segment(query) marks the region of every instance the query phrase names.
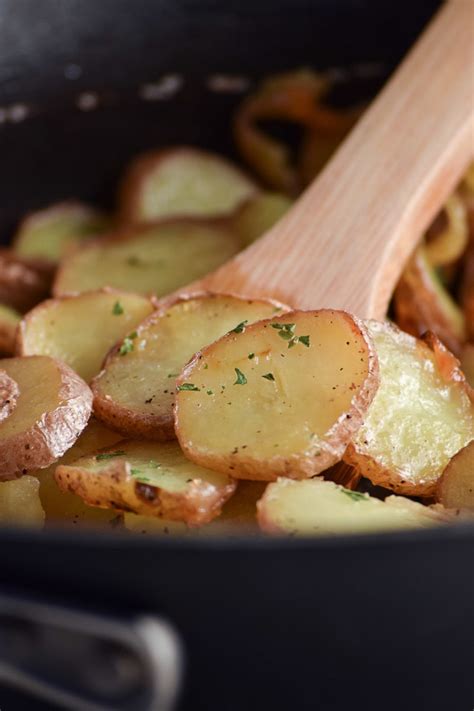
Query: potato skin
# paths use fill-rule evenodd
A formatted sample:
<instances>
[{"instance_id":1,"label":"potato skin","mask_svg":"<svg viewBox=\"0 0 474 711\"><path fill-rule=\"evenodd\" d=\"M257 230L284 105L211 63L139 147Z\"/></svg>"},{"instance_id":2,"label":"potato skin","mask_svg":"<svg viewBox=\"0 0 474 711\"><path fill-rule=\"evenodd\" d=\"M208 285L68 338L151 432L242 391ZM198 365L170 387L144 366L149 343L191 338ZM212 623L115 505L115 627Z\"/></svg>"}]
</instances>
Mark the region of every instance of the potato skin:
<instances>
[{"instance_id":1,"label":"potato skin","mask_svg":"<svg viewBox=\"0 0 474 711\"><path fill-rule=\"evenodd\" d=\"M169 159L176 155L185 154L199 158L203 156L215 158L216 162L222 163L228 169L240 175L243 180L248 180L249 193L245 199L258 192L256 184L241 171L229 161L222 157L188 146L177 146L143 153L133 160L125 172L119 187L119 211L118 220L121 225L133 225L141 221L136 217L139 212L141 193L143 183L150 171L156 168L159 163ZM173 216L168 216L164 219L173 219L181 216L178 214Z\"/></svg>"},{"instance_id":2,"label":"potato skin","mask_svg":"<svg viewBox=\"0 0 474 711\"><path fill-rule=\"evenodd\" d=\"M238 453L230 452L223 455L197 450L192 440L186 439L180 426L179 396L177 397L174 411L176 436L185 455L197 464L239 479L259 481L274 481L280 477L303 479L312 477L340 461L351 437L356 433L363 421L366 412L376 393L380 379L376 350L367 330L362 321L344 311L321 309L317 313L345 318L355 335L363 338L367 346L368 362L368 371L366 379L353 399L349 410L343 413L326 434L323 439L319 439L303 453L286 456L273 456L266 460L258 459ZM219 344L233 338L234 334L230 333L197 353L182 371L176 382L178 386L190 378L195 366ZM274 319L266 319L247 326L246 331L250 332L274 321ZM299 311L290 312L283 315L296 321Z\"/></svg>"},{"instance_id":3,"label":"potato skin","mask_svg":"<svg viewBox=\"0 0 474 711\"><path fill-rule=\"evenodd\" d=\"M20 257L10 250L6 249L0 249L0 302L4 303L21 312L27 311L49 295L54 271L49 263L44 260Z\"/></svg>"},{"instance_id":4,"label":"potato skin","mask_svg":"<svg viewBox=\"0 0 474 711\"><path fill-rule=\"evenodd\" d=\"M91 388L94 395L94 412L97 418L109 427L127 437L131 436L158 441L168 441L176 438L173 416L161 416L153 414L138 413L102 395L100 388L101 371L91 382ZM156 310L139 325L136 330L139 336L143 330L160 318L172 307L178 304L195 299L210 299L223 296L234 297L234 294L215 294L210 291L198 290L166 296L155 302ZM115 358L121 347L120 341L108 353L103 363L102 370L106 369L108 364ZM263 299L267 302L280 310L282 314L290 311L289 307L274 299ZM259 301L257 298L251 301Z\"/></svg>"},{"instance_id":5,"label":"potato skin","mask_svg":"<svg viewBox=\"0 0 474 711\"><path fill-rule=\"evenodd\" d=\"M199 526L210 522L220 513L222 505L235 491L238 482L230 479L226 486L218 488L201 479L192 479L184 491L170 492L156 485L137 480L131 475L127 461L111 461L106 469L96 472L81 467L80 464L60 465L56 468L55 475L56 482L62 491L72 493L79 496L89 505L101 508L113 508L117 510L155 517L161 517L174 521L184 521L191 526ZM116 448L126 447L128 442L117 442ZM98 451L87 456L94 456L102 450Z\"/></svg>"},{"instance_id":6,"label":"potato skin","mask_svg":"<svg viewBox=\"0 0 474 711\"><path fill-rule=\"evenodd\" d=\"M44 356L28 356L31 363L47 358L52 361L59 372L61 384L57 394L57 406L42 416L34 425L2 440L0 431L0 480L7 480L17 478L33 469L41 469L50 465L65 453L74 443L87 424L92 411L92 393L87 385L74 371L61 361Z\"/></svg>"},{"instance_id":7,"label":"potato skin","mask_svg":"<svg viewBox=\"0 0 474 711\"><path fill-rule=\"evenodd\" d=\"M16 407L18 397L20 393L18 384L7 374L5 370L0 369L0 422L7 418Z\"/></svg>"},{"instance_id":8,"label":"potato skin","mask_svg":"<svg viewBox=\"0 0 474 711\"><path fill-rule=\"evenodd\" d=\"M424 482L414 483L413 481L404 479L401 474L394 470L385 467L374 457L362 448L355 442L351 440L344 455L344 461L354 467L358 473L369 479L375 484L386 488L402 495L426 497L432 497L436 488L436 482ZM428 332L422 340L432 351L441 376L446 383L455 383L461 386L472 401L473 399L472 390L466 381L464 375L460 369L458 360L446 347L435 334ZM386 324L386 329L399 330L394 326ZM422 347L419 341L417 346ZM401 332L402 336L406 335Z\"/></svg>"}]
</instances>

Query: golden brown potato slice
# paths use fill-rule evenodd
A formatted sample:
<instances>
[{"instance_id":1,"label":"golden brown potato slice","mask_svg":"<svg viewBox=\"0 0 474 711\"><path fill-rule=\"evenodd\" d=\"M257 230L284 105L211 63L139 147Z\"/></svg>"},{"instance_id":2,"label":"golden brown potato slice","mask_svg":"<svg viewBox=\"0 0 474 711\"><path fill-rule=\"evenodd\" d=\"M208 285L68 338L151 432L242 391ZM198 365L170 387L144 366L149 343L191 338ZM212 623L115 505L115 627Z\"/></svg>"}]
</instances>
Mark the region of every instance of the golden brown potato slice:
<instances>
[{"instance_id":1,"label":"golden brown potato slice","mask_svg":"<svg viewBox=\"0 0 474 711\"><path fill-rule=\"evenodd\" d=\"M193 148L179 147L146 153L133 161L125 175L120 190L120 200L119 217L123 223L137 223L153 221L157 219L181 217L220 217L231 214L238 206L257 191L256 185L248 176L227 160L216 154Z\"/></svg>"},{"instance_id":2,"label":"golden brown potato slice","mask_svg":"<svg viewBox=\"0 0 474 711\"><path fill-rule=\"evenodd\" d=\"M49 295L53 275L53 271L45 262L32 258L22 257L7 249L0 249L0 302L18 311L23 312L31 308Z\"/></svg>"},{"instance_id":3,"label":"golden brown potato slice","mask_svg":"<svg viewBox=\"0 0 474 711\"><path fill-rule=\"evenodd\" d=\"M133 533L141 534L172 535L210 536L229 537L236 537L251 533L255 534L258 530L256 515L256 508L257 502L263 494L266 486L266 482L239 481L236 491L224 505L221 514L209 523L198 527L190 527L186 523L160 518L129 513L124 513L124 527Z\"/></svg>"},{"instance_id":4,"label":"golden brown potato slice","mask_svg":"<svg viewBox=\"0 0 474 711\"><path fill-rule=\"evenodd\" d=\"M181 220L131 229L123 234L94 241L64 260L58 272L53 291L56 296L68 293L76 293L108 286L146 294L152 293L161 296L168 294L212 271L233 256L241 248L238 238L229 228L218 223Z\"/></svg>"},{"instance_id":5,"label":"golden brown potato slice","mask_svg":"<svg viewBox=\"0 0 474 711\"><path fill-rule=\"evenodd\" d=\"M55 477L61 489L79 495L90 505L166 518L177 521L184 521L192 525L203 525L219 515L222 505L234 492L236 484L231 478L197 466L185 458L177 443L157 443L130 441L125 440L117 443L114 447L79 459L70 464L57 466Z\"/></svg>"},{"instance_id":6,"label":"golden brown potato slice","mask_svg":"<svg viewBox=\"0 0 474 711\"><path fill-rule=\"evenodd\" d=\"M377 532L389 530L431 527L455 519L454 515L440 507L428 507L403 497L391 496L382 501L367 494L349 490L332 482L317 477L306 481L296 481L280 477L277 482L269 484L262 498L258 503L258 520L261 527L266 533L296 535L301 536Z\"/></svg>"},{"instance_id":7,"label":"golden brown potato slice","mask_svg":"<svg viewBox=\"0 0 474 711\"><path fill-rule=\"evenodd\" d=\"M239 236L244 247L248 246L261 236L275 224L287 211L291 207L292 202L287 196L280 193L265 192L258 194L243 205L231 219L232 226Z\"/></svg>"},{"instance_id":8,"label":"golden brown potato slice","mask_svg":"<svg viewBox=\"0 0 474 711\"><path fill-rule=\"evenodd\" d=\"M13 245L15 251L19 256L39 258L54 264L67 254L70 248L79 245L87 238L101 233L110 228L110 220L102 212L78 201L72 200L52 205L39 211L30 214L22 221L14 238Z\"/></svg>"},{"instance_id":9,"label":"golden brown potato slice","mask_svg":"<svg viewBox=\"0 0 474 711\"><path fill-rule=\"evenodd\" d=\"M474 513L474 441L471 441L450 460L437 484L436 495L437 500L446 507L451 509L466 510Z\"/></svg>"},{"instance_id":10,"label":"golden brown potato slice","mask_svg":"<svg viewBox=\"0 0 474 711\"><path fill-rule=\"evenodd\" d=\"M396 320L400 328L415 336L420 336L428 330L432 331L456 354L460 352L461 344L466 340L466 325L462 311L442 284L434 268L429 264L424 250L420 246L405 269L395 292L394 300Z\"/></svg>"},{"instance_id":11,"label":"golden brown potato slice","mask_svg":"<svg viewBox=\"0 0 474 711\"><path fill-rule=\"evenodd\" d=\"M79 527L101 526L114 524L117 519L117 512L111 509L102 509L89 506L78 496L60 489L53 475L58 465L68 464L99 449L112 446L121 439L120 435L108 429L92 417L83 432L75 443L57 462L42 470L36 470L31 473L40 481L39 494L46 518L46 524L60 524L69 523Z\"/></svg>"},{"instance_id":12,"label":"golden brown potato slice","mask_svg":"<svg viewBox=\"0 0 474 711\"><path fill-rule=\"evenodd\" d=\"M344 456L346 462L356 467L360 473L374 483L407 495L432 496L437 482L450 458L474 437L474 410L465 381L459 368L453 369L439 348L436 353L425 344L388 323L370 321L367 326L375 343L380 365L380 386L361 427L355 435ZM451 363L455 358L450 354Z\"/></svg>"},{"instance_id":13,"label":"golden brown potato slice","mask_svg":"<svg viewBox=\"0 0 474 711\"><path fill-rule=\"evenodd\" d=\"M323 310L310 312L292 312L230 333L198 353L183 371L177 381L175 423L178 439L186 455L195 462L238 478L272 481L282 474L296 479L310 477L326 469L340 459L351 437L357 430L376 391L378 383L377 359L364 327L354 318L342 311Z\"/></svg>"},{"instance_id":14,"label":"golden brown potato slice","mask_svg":"<svg viewBox=\"0 0 474 711\"><path fill-rule=\"evenodd\" d=\"M109 426L121 432L126 436L162 440L173 439L175 435L173 413L176 379L184 366L199 349L212 342L234 328L271 316L279 307L273 302L257 300L251 301L224 295L200 294L189 298L182 297L168 305L164 305L136 329L137 337L130 345L128 341L119 342L108 357L103 370L92 382L95 415Z\"/></svg>"},{"instance_id":15,"label":"golden brown potato slice","mask_svg":"<svg viewBox=\"0 0 474 711\"><path fill-rule=\"evenodd\" d=\"M46 467L65 453L74 443L86 425L92 410L92 393L84 381L63 362L45 356L32 356L21 358L8 358L1 361L2 369L18 384L19 394L15 408L7 418L0 423L0 480L15 479L33 469Z\"/></svg>"},{"instance_id":16,"label":"golden brown potato slice","mask_svg":"<svg viewBox=\"0 0 474 711\"><path fill-rule=\"evenodd\" d=\"M14 353L17 327L21 320L21 315L15 310L4 304L0 304L0 353L6 355L10 355Z\"/></svg>"},{"instance_id":17,"label":"golden brown potato slice","mask_svg":"<svg viewBox=\"0 0 474 711\"><path fill-rule=\"evenodd\" d=\"M32 476L25 476L16 480L0 482L0 525L6 525L25 526L29 527L42 528L44 523L45 516L39 495L39 480Z\"/></svg>"},{"instance_id":18,"label":"golden brown potato slice","mask_svg":"<svg viewBox=\"0 0 474 711\"><path fill-rule=\"evenodd\" d=\"M46 355L63 360L87 382L99 372L107 352L117 341L134 332L136 326L154 310L151 300L143 295L105 288L101 290L47 300L39 305L25 316L20 325L17 338L17 354L22 355Z\"/></svg>"}]
</instances>

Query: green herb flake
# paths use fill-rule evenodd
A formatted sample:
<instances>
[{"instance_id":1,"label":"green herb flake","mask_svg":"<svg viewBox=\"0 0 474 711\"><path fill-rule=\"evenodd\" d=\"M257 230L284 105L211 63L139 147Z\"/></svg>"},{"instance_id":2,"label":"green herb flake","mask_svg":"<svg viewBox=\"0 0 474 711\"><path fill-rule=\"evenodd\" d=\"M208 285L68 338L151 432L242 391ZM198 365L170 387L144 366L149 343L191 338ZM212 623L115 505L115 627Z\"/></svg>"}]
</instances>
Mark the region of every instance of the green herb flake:
<instances>
[{"instance_id":1,"label":"green herb flake","mask_svg":"<svg viewBox=\"0 0 474 711\"><path fill-rule=\"evenodd\" d=\"M275 379L273 373L269 372L269 373L263 375L262 377L270 381L275 381Z\"/></svg>"},{"instance_id":2,"label":"green herb flake","mask_svg":"<svg viewBox=\"0 0 474 711\"><path fill-rule=\"evenodd\" d=\"M207 390L206 393L208 395L212 395L214 394L212 390Z\"/></svg>"},{"instance_id":3,"label":"green herb flake","mask_svg":"<svg viewBox=\"0 0 474 711\"><path fill-rule=\"evenodd\" d=\"M151 483L152 481L150 478L143 475L140 469L132 468L131 467L130 472L131 476L139 478L140 481L146 483Z\"/></svg>"},{"instance_id":4,"label":"green herb flake","mask_svg":"<svg viewBox=\"0 0 474 711\"><path fill-rule=\"evenodd\" d=\"M296 325L295 323L272 323L271 327L279 331L279 336L283 339L288 341L294 338L294 332Z\"/></svg>"},{"instance_id":5,"label":"green herb flake","mask_svg":"<svg viewBox=\"0 0 474 711\"><path fill-rule=\"evenodd\" d=\"M310 336L308 335L304 335L306 336L299 336L298 338L298 342L303 343L304 346L309 347L310 347Z\"/></svg>"},{"instance_id":6,"label":"green herb flake","mask_svg":"<svg viewBox=\"0 0 474 711\"><path fill-rule=\"evenodd\" d=\"M179 373L169 373L167 376L167 378L174 378L178 377Z\"/></svg>"},{"instance_id":7,"label":"green herb flake","mask_svg":"<svg viewBox=\"0 0 474 711\"><path fill-rule=\"evenodd\" d=\"M106 453L99 454L95 456L96 461L101 461L110 459L121 456L125 456L126 452L122 450L117 450L117 451Z\"/></svg>"},{"instance_id":8,"label":"green herb flake","mask_svg":"<svg viewBox=\"0 0 474 711\"><path fill-rule=\"evenodd\" d=\"M177 386L177 391L200 391L200 388L195 385L196 384L190 383L184 383L182 384Z\"/></svg>"},{"instance_id":9,"label":"green herb flake","mask_svg":"<svg viewBox=\"0 0 474 711\"><path fill-rule=\"evenodd\" d=\"M124 310L120 302L118 301L116 301L112 309L112 314L118 316L123 314L124 312Z\"/></svg>"},{"instance_id":10,"label":"green herb flake","mask_svg":"<svg viewBox=\"0 0 474 711\"><path fill-rule=\"evenodd\" d=\"M250 360L254 359L255 355L255 353L249 353L248 355L248 359Z\"/></svg>"},{"instance_id":11,"label":"green herb flake","mask_svg":"<svg viewBox=\"0 0 474 711\"><path fill-rule=\"evenodd\" d=\"M341 488L342 493L343 493L347 496L354 501L367 501L369 500L367 496L363 493L357 491L353 491L345 488Z\"/></svg>"},{"instance_id":12,"label":"green herb flake","mask_svg":"<svg viewBox=\"0 0 474 711\"><path fill-rule=\"evenodd\" d=\"M243 332L248 322L248 320L245 320L240 323L233 329L230 330L229 333L236 333L238 334Z\"/></svg>"},{"instance_id":13,"label":"green herb flake","mask_svg":"<svg viewBox=\"0 0 474 711\"><path fill-rule=\"evenodd\" d=\"M119 350L119 355L123 356L130 352L134 350L134 346L133 341L138 335L136 330L125 337Z\"/></svg>"},{"instance_id":14,"label":"green herb flake","mask_svg":"<svg viewBox=\"0 0 474 711\"><path fill-rule=\"evenodd\" d=\"M161 467L161 464L160 464L154 460L149 460L148 464L146 465L150 468L154 468L156 469Z\"/></svg>"},{"instance_id":15,"label":"green herb flake","mask_svg":"<svg viewBox=\"0 0 474 711\"><path fill-rule=\"evenodd\" d=\"M204 370L207 370L209 366L208 367L208 363L205 363L203 367Z\"/></svg>"},{"instance_id":16,"label":"green herb flake","mask_svg":"<svg viewBox=\"0 0 474 711\"><path fill-rule=\"evenodd\" d=\"M243 385L247 384L247 379L243 372L237 368L234 368L236 375L236 381L232 384L237 385Z\"/></svg>"}]
</instances>

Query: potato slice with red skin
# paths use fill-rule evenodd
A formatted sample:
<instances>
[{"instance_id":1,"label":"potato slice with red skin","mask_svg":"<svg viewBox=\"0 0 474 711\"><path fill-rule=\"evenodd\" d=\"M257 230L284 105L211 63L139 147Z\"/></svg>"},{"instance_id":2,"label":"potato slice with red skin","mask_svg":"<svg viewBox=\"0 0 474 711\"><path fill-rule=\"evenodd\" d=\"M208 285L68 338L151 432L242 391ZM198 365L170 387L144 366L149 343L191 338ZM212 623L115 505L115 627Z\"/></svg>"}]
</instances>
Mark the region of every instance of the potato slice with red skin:
<instances>
[{"instance_id":1,"label":"potato slice with red skin","mask_svg":"<svg viewBox=\"0 0 474 711\"><path fill-rule=\"evenodd\" d=\"M18 256L13 250L5 249L0 249L0 302L20 312L24 312L31 308L49 295L53 276L53 270L50 265L43 260Z\"/></svg>"},{"instance_id":2,"label":"potato slice with red skin","mask_svg":"<svg viewBox=\"0 0 474 711\"><path fill-rule=\"evenodd\" d=\"M44 356L32 356L20 358L8 358L1 361L2 369L18 384L19 392L16 406L9 416L0 423L0 479L5 480L17 478L33 469L46 467L63 455L74 443L86 425L92 410L92 393L84 381L63 362Z\"/></svg>"},{"instance_id":3,"label":"potato slice with red skin","mask_svg":"<svg viewBox=\"0 0 474 711\"><path fill-rule=\"evenodd\" d=\"M190 525L203 525L219 515L222 505L235 491L236 482L229 477L197 466L185 458L177 443L159 443L128 441L117 442L114 447L82 458L68 465L57 466L55 477L61 489L81 496L89 505L167 518L176 521L184 521Z\"/></svg>"},{"instance_id":4,"label":"potato slice with red skin","mask_svg":"<svg viewBox=\"0 0 474 711\"><path fill-rule=\"evenodd\" d=\"M365 494L347 489L332 482L318 477L305 481L297 481L281 478L276 482L268 485L263 496L257 504L259 525L267 533L297 535L297 536L365 533L404 529L425 528L455 520L455 514L438 506L429 507L402 497L390 496L383 501Z\"/></svg>"},{"instance_id":5,"label":"potato slice with red skin","mask_svg":"<svg viewBox=\"0 0 474 711\"><path fill-rule=\"evenodd\" d=\"M100 290L50 299L44 301L26 315L20 324L17 335L16 352L20 355L46 355L61 359L76 371L87 382L99 372L106 354L116 342L135 330L136 326L154 310L154 303L148 298L139 294L105 288Z\"/></svg>"},{"instance_id":6,"label":"potato slice with red skin","mask_svg":"<svg viewBox=\"0 0 474 711\"><path fill-rule=\"evenodd\" d=\"M376 347L380 365L380 386L361 427L346 450L344 460L355 467L359 473L379 485L401 494L429 497L434 494L437 482L450 458L474 437L474 409L469 388L454 356L432 334L429 339L431 346L401 331L393 324L370 321L367 325Z\"/></svg>"},{"instance_id":7,"label":"potato slice with red skin","mask_svg":"<svg viewBox=\"0 0 474 711\"><path fill-rule=\"evenodd\" d=\"M90 206L75 200L70 200L54 204L29 214L22 220L13 241L14 251L20 256L40 259L54 266L72 248L79 245L86 239L99 234L110 228L110 220L100 211Z\"/></svg>"},{"instance_id":8,"label":"potato slice with red skin","mask_svg":"<svg viewBox=\"0 0 474 711\"><path fill-rule=\"evenodd\" d=\"M257 192L257 186L246 174L220 155L190 147L183 146L148 152L133 161L126 172L120 190L119 218L122 223L133 224L177 217L222 217L230 214L242 203Z\"/></svg>"},{"instance_id":9,"label":"potato slice with red skin","mask_svg":"<svg viewBox=\"0 0 474 711\"><path fill-rule=\"evenodd\" d=\"M450 460L438 482L436 490L436 500L448 508L468 511L474 513L474 441L471 441Z\"/></svg>"},{"instance_id":10,"label":"potato slice with red skin","mask_svg":"<svg viewBox=\"0 0 474 711\"><path fill-rule=\"evenodd\" d=\"M173 413L176 378L184 366L199 349L214 341L242 323L251 323L287 309L276 302L265 300L248 300L221 294L199 293L163 302L160 308L142 323L136 330L137 335L130 349L124 349L124 342L118 343L106 359L103 369L91 384L94 395L94 409L96 416L108 426L128 436L165 441L175 438Z\"/></svg>"},{"instance_id":11,"label":"potato slice with red skin","mask_svg":"<svg viewBox=\"0 0 474 711\"><path fill-rule=\"evenodd\" d=\"M241 479L273 480L283 475L295 478L311 477L339 461L350 439L359 427L377 389L378 381L377 357L363 324L342 310L303 311L296 311L248 326L238 333L232 332L196 354L177 380L175 423L177 435L184 452L194 462Z\"/></svg>"},{"instance_id":12,"label":"potato slice with red skin","mask_svg":"<svg viewBox=\"0 0 474 711\"><path fill-rule=\"evenodd\" d=\"M182 218L170 221L163 221L146 225L131 227L119 233L91 241L63 260L57 273L52 292L56 296L99 289L105 286L161 297L172 293L209 273L233 257L241 249L240 241L226 220L202 220Z\"/></svg>"},{"instance_id":13,"label":"potato slice with red skin","mask_svg":"<svg viewBox=\"0 0 474 711\"><path fill-rule=\"evenodd\" d=\"M53 524L71 524L77 527L101 527L114 525L118 517L116 512L110 509L101 509L87 505L79 496L61 490L56 482L54 475L57 466L68 464L84 456L100 449L112 446L122 438L119 434L109 430L92 416L86 427L75 443L59 460L43 470L35 470L31 472L40 482L39 494L46 518L46 525Z\"/></svg>"}]
</instances>

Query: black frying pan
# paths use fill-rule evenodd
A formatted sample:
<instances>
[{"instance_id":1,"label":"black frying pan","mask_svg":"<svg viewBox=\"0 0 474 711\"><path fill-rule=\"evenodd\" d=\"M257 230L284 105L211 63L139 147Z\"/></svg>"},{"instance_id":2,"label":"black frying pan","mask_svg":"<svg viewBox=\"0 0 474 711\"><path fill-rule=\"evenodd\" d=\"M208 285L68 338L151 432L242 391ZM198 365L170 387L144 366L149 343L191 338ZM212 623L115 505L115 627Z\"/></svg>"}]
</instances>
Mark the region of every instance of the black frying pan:
<instances>
[{"instance_id":1,"label":"black frying pan","mask_svg":"<svg viewBox=\"0 0 474 711\"><path fill-rule=\"evenodd\" d=\"M152 694L166 696L168 683L181 687L179 708L188 711L412 710L469 711L473 708L474 570L474 528L458 526L437 531L317 540L183 541L54 530L38 533L1 529L0 678L10 678L4 662L13 661L32 677L55 685L62 678L64 694L87 680L81 670L88 665L98 671L97 697L113 699L107 708L150 708ZM185 142L232 153L228 120L245 87L267 73L306 65L344 68L351 82L335 93L334 101L365 98L375 92L433 13L437 2L414 0L411 4L329 0L217 1L203 0L0 0L0 233L6 241L17 219L26 211L73 195L111 205L117 177L130 156L151 146ZM168 650L184 658L183 677L166 681L164 657L150 661L141 648L136 655L144 675L139 690L120 686L117 668L103 660L142 643L140 620L150 614L161 617L153 623L168 639ZM1 709L53 709L53 701L39 702L1 687ZM107 643L91 652L78 632L99 634L109 623ZM38 605L39 601L86 610L86 616L76 617ZM145 665L158 665L159 690L150 690ZM64 637L44 628L52 619L63 625ZM72 708L72 697L62 696L63 704Z\"/></svg>"}]
</instances>

